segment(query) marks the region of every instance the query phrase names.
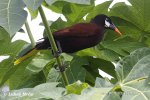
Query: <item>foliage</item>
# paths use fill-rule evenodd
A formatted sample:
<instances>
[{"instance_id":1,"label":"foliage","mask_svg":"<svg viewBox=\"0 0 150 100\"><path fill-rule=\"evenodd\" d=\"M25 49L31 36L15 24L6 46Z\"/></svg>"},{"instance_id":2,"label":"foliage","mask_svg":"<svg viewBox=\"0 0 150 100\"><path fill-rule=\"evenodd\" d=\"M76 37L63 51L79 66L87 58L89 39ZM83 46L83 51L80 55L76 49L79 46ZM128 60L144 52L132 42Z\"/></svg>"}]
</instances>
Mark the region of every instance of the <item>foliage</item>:
<instances>
[{"instance_id":1,"label":"foliage","mask_svg":"<svg viewBox=\"0 0 150 100\"><path fill-rule=\"evenodd\" d=\"M150 96L149 92L150 88L149 81L150 83L150 74L149 76L150 68L150 48L148 48L150 45L150 24L149 20L150 16L149 12L150 6L149 7L150 1L148 0L128 0L132 5L127 5L124 3L119 3L115 4L112 8L108 8L113 1L108 1L101 4L95 6L94 0L12 0L0 0L0 5L0 56L9 56L9 58L4 60L0 63L0 85L6 84L11 90L6 93L0 93L0 100L29 100L33 99L38 100L44 99L69 100L129 100L127 99L136 100L149 100ZM42 5L53 11L64 15L67 21L63 21L60 17L54 22L51 21L50 28L53 32L62 28L81 22L89 22L91 18L99 14L105 14L109 15L114 23L119 29L123 33L123 37L118 37L114 32L110 30L105 32L105 35L102 42L95 47L82 50L73 54L66 54L64 53L60 56L67 68L66 72L70 85L65 87L61 77L60 72L55 69L57 66L56 60L48 50L42 51L34 55L15 67L13 63L20 51L21 51L29 45L25 41L19 40L12 42L12 38L25 22L27 17L27 12L23 9L26 7L28 8L32 19L36 18L38 13L38 7ZM110 80L100 75L98 69L99 69L114 77ZM15 93L19 95L11 96L10 94L14 95ZM46 36L44 31L42 35Z\"/></svg>"}]
</instances>

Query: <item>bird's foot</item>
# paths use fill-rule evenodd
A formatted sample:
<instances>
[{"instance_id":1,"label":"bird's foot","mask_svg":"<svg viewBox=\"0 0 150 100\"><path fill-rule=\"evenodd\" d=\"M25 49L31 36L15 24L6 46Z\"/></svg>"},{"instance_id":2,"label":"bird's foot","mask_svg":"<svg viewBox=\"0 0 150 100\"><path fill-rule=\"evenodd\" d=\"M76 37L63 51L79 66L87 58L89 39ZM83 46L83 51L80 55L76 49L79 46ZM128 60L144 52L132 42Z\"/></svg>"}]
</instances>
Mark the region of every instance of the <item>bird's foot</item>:
<instances>
[{"instance_id":1,"label":"bird's foot","mask_svg":"<svg viewBox=\"0 0 150 100\"><path fill-rule=\"evenodd\" d=\"M66 65L64 64L60 67L59 68L60 72L64 72L66 68Z\"/></svg>"},{"instance_id":2,"label":"bird's foot","mask_svg":"<svg viewBox=\"0 0 150 100\"><path fill-rule=\"evenodd\" d=\"M58 67L54 67L57 71L62 72L64 72L66 68L67 68L65 64L61 65L63 66Z\"/></svg>"},{"instance_id":3,"label":"bird's foot","mask_svg":"<svg viewBox=\"0 0 150 100\"><path fill-rule=\"evenodd\" d=\"M54 57L59 57L60 56L62 52L58 51L56 52L52 52Z\"/></svg>"}]
</instances>

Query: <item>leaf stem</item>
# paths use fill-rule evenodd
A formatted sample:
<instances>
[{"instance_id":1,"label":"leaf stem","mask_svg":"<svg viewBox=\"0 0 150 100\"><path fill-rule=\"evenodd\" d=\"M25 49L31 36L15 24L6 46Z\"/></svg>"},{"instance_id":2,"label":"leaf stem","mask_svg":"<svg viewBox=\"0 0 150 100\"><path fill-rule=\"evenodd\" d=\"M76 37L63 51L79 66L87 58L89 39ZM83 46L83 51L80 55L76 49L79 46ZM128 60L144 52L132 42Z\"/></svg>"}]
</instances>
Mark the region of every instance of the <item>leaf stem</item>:
<instances>
[{"instance_id":1,"label":"leaf stem","mask_svg":"<svg viewBox=\"0 0 150 100\"><path fill-rule=\"evenodd\" d=\"M34 39L29 25L27 21L26 20L25 25L26 29L30 40L31 42L32 47L34 47L36 44Z\"/></svg>"},{"instance_id":2,"label":"leaf stem","mask_svg":"<svg viewBox=\"0 0 150 100\"><path fill-rule=\"evenodd\" d=\"M48 36L51 46L51 47L53 51L54 52L58 52L58 48L57 47L54 39L51 31L49 27L49 25L44 12L42 7L40 6L38 9L42 19L44 25L47 32L46 32ZM65 84L66 85L70 84L69 83L65 72L66 71L61 72L62 78ZM61 68L63 65L63 64L59 56L57 57L56 58L57 62L59 67L60 70Z\"/></svg>"}]
</instances>

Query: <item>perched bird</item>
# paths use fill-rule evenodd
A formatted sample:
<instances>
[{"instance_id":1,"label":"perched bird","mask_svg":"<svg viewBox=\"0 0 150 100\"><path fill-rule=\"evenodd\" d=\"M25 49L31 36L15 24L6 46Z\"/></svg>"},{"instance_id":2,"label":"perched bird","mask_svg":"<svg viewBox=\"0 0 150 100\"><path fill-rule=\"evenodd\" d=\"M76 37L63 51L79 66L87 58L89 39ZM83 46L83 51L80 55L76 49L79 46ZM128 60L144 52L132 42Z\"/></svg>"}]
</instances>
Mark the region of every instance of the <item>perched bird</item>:
<instances>
[{"instance_id":1,"label":"perched bird","mask_svg":"<svg viewBox=\"0 0 150 100\"><path fill-rule=\"evenodd\" d=\"M78 51L84 49L95 46L96 45L102 40L104 34L104 30L106 29L110 29L114 31L120 35L123 35L120 32L113 23L109 17L103 14L101 14L96 16L92 19L91 19L90 23L78 23L69 27L67 27L63 29L61 29L53 33L54 38L57 44L58 43L59 43L61 48L62 52L69 53L73 53ZM29 57L34 53L36 53L40 50L48 49L52 47L51 46L48 38L43 38L43 41L37 42L36 46L34 48L30 49L25 53L20 56L14 63L14 65L16 65L20 63L22 61ZM57 45L58 47L58 44Z\"/></svg>"}]
</instances>

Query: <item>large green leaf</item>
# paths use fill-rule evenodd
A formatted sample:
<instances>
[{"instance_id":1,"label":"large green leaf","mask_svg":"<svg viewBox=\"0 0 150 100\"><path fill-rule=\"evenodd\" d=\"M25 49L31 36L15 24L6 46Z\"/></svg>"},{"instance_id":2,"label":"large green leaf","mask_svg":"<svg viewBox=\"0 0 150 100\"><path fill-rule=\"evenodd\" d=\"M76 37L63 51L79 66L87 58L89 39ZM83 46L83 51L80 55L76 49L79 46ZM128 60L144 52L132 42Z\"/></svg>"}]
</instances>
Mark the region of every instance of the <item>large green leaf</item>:
<instances>
[{"instance_id":1,"label":"large green leaf","mask_svg":"<svg viewBox=\"0 0 150 100\"><path fill-rule=\"evenodd\" d=\"M149 48L142 48L140 49L139 49L135 51L128 56L121 60L117 65L116 70L118 78L121 82L125 82L125 83L131 80L138 79L139 76L139 78L141 77L145 77L149 75L149 62L146 60L150 60L146 58L149 58L150 50ZM143 70L142 74L141 75L141 70Z\"/></svg>"},{"instance_id":2,"label":"large green leaf","mask_svg":"<svg viewBox=\"0 0 150 100\"><path fill-rule=\"evenodd\" d=\"M7 70L11 67L11 64L10 63L11 63L13 58L9 58L2 61L0 64L0 72L2 72L0 73L0 80L2 81L3 76L5 75L6 72L7 72ZM5 77L5 79L3 79L5 81L7 80L7 77ZM3 85L3 83L1 82L1 85ZM11 73L8 73L11 74ZM6 79L6 80L5 80Z\"/></svg>"},{"instance_id":3,"label":"large green leaf","mask_svg":"<svg viewBox=\"0 0 150 100\"><path fill-rule=\"evenodd\" d=\"M132 98L134 100L149 100L149 98L150 98L148 94L149 94L150 85L148 84L149 80L148 78L150 70L150 49L148 48L142 48L135 51L128 56L123 59L120 61L119 62L116 67L116 71L119 82L118 85L120 85L120 88L124 91L124 95L123 98ZM131 95L126 95L126 93L128 93Z\"/></svg>"},{"instance_id":4,"label":"large green leaf","mask_svg":"<svg viewBox=\"0 0 150 100\"><path fill-rule=\"evenodd\" d=\"M42 3L44 0L23 0L24 2L27 6L28 7L33 11L37 9L38 9L38 8Z\"/></svg>"},{"instance_id":5,"label":"large green leaf","mask_svg":"<svg viewBox=\"0 0 150 100\"><path fill-rule=\"evenodd\" d=\"M9 82L11 83L10 81L13 81L14 85L13 83L12 88L27 87L31 87L37 85L46 81L46 77L47 77L43 71L42 71L47 64L49 63L52 58L52 55L51 57L48 51L45 51L41 52L34 56L34 58L32 57L29 59L28 59L21 64L17 66L14 67L18 67L17 69L9 79ZM48 72L50 70L49 68ZM24 81L21 80L25 79L24 80Z\"/></svg>"},{"instance_id":6,"label":"large green leaf","mask_svg":"<svg viewBox=\"0 0 150 100\"><path fill-rule=\"evenodd\" d=\"M139 41L141 42L145 42L149 45L150 45L148 41L149 41L150 26L149 21L150 14L148 13L150 8L148 4L150 3L150 1L148 0L139 1L135 0L129 0L129 2L133 5L131 6L127 5L123 3L117 3L110 11L110 15L115 16L117 16L121 18L126 20L131 23L135 26L139 28L137 29L141 31L140 34L142 35L139 35Z\"/></svg>"},{"instance_id":7,"label":"large green leaf","mask_svg":"<svg viewBox=\"0 0 150 100\"><path fill-rule=\"evenodd\" d=\"M54 32L63 28L67 27L67 22L64 21L60 18L57 19L57 20L50 25L50 29L51 27L52 32Z\"/></svg>"},{"instance_id":8,"label":"large green leaf","mask_svg":"<svg viewBox=\"0 0 150 100\"><path fill-rule=\"evenodd\" d=\"M142 22L141 16L143 16L139 13L138 12L136 9L135 10L133 6L129 6L124 3L117 3L116 5L111 8L110 13L112 16L117 16L126 20L132 23L141 29L142 28L142 24L141 26Z\"/></svg>"},{"instance_id":9,"label":"large green leaf","mask_svg":"<svg viewBox=\"0 0 150 100\"><path fill-rule=\"evenodd\" d=\"M112 92L108 93L105 97L104 100L122 100L120 96L117 92ZM126 98L125 100L127 100Z\"/></svg>"},{"instance_id":10,"label":"large green leaf","mask_svg":"<svg viewBox=\"0 0 150 100\"><path fill-rule=\"evenodd\" d=\"M12 75L15 69L16 71L16 68L13 68L13 63L15 59L15 57L19 51L20 51L23 46L24 46L25 42L23 41L17 40L19 41L12 42L14 43L8 43L7 45L7 49L6 47L1 49L2 51L1 50L2 55L6 54L4 55L9 55L10 56L9 59L7 59L3 60L0 64L0 69L1 75L0 76L1 84L0 82L1 86L5 81L7 81L11 74ZM11 72L10 69L13 69Z\"/></svg>"},{"instance_id":11,"label":"large green leaf","mask_svg":"<svg viewBox=\"0 0 150 100\"><path fill-rule=\"evenodd\" d=\"M24 9L25 6L22 0L1 0L0 3L0 26L4 27L10 35L11 37L14 36L15 33L19 30L26 20L27 16L27 12Z\"/></svg>"},{"instance_id":12,"label":"large green leaf","mask_svg":"<svg viewBox=\"0 0 150 100\"><path fill-rule=\"evenodd\" d=\"M99 76L99 72L98 69L100 69L110 75L114 77L115 78L116 77L115 74L115 69L114 71L115 68L113 64L111 62L103 60L104 59L95 58L91 57L87 57L87 59L89 63L90 64L84 67L88 72L89 70L89 74L90 72L94 77L95 75L95 78Z\"/></svg>"},{"instance_id":13,"label":"large green leaf","mask_svg":"<svg viewBox=\"0 0 150 100\"><path fill-rule=\"evenodd\" d=\"M119 17L113 16L112 15L111 19L115 25L121 32L123 35L124 36L129 36L138 41L138 39L141 37L139 37L142 32L139 28L132 23Z\"/></svg>"},{"instance_id":14,"label":"large green leaf","mask_svg":"<svg viewBox=\"0 0 150 100\"><path fill-rule=\"evenodd\" d=\"M38 14L38 10L36 10L32 11L29 7L28 10L31 16L31 19L33 19L37 18Z\"/></svg>"},{"instance_id":15,"label":"large green leaf","mask_svg":"<svg viewBox=\"0 0 150 100\"><path fill-rule=\"evenodd\" d=\"M142 81L142 79L137 82L133 82L128 84L128 83L122 86L122 90L124 91L122 98L122 100L128 100L126 99L137 100L150 100L150 94L149 96L150 92L149 89L150 91L150 86L149 81L150 83L150 76L149 78L145 80L144 78Z\"/></svg>"},{"instance_id":16,"label":"large green leaf","mask_svg":"<svg viewBox=\"0 0 150 100\"><path fill-rule=\"evenodd\" d=\"M110 61L114 61L118 59L119 56L120 55L115 52L111 50L104 48L103 49L99 47L102 45L97 45L96 47L85 49L80 51L76 53L76 55L83 56L94 56L96 58L105 59L103 60Z\"/></svg>"},{"instance_id":17,"label":"large green leaf","mask_svg":"<svg viewBox=\"0 0 150 100\"><path fill-rule=\"evenodd\" d=\"M67 27L68 25L68 23L64 21L60 18L58 18L55 22L49 21L50 28L52 32L54 32L63 28ZM46 37L47 37L46 30L44 30L43 36Z\"/></svg>"},{"instance_id":18,"label":"large green leaf","mask_svg":"<svg viewBox=\"0 0 150 100\"><path fill-rule=\"evenodd\" d=\"M14 57L15 56L16 56L21 49L26 43L27 42L20 40L16 40L18 41L15 41L11 43L6 43L8 42L2 44L4 45L1 45L0 50L0 55L9 55ZM8 41L9 41L9 40L8 39Z\"/></svg>"},{"instance_id":19,"label":"large green leaf","mask_svg":"<svg viewBox=\"0 0 150 100\"><path fill-rule=\"evenodd\" d=\"M24 76L24 71L26 67L26 65L25 64L21 64L16 66L14 66L13 61L14 63L14 58L10 57L12 58L7 59L2 62L1 63L1 73L2 71L1 81L0 85L3 85L6 81L6 85L7 83L9 85L11 89L17 88L20 84L23 84L19 82L23 82L21 78ZM6 68L3 68L4 67Z\"/></svg>"},{"instance_id":20,"label":"large green leaf","mask_svg":"<svg viewBox=\"0 0 150 100\"><path fill-rule=\"evenodd\" d=\"M77 94L81 94L81 91L84 89L89 87L90 86L86 83L82 83L81 81L78 81L74 83L67 86L66 85L66 90L67 94L72 94L70 93Z\"/></svg>"},{"instance_id":21,"label":"large green leaf","mask_svg":"<svg viewBox=\"0 0 150 100\"><path fill-rule=\"evenodd\" d=\"M6 64L5 67L5 71L3 71L2 82L1 80L1 85L5 83L7 80L7 82L12 90L13 88L26 87L31 87L46 81L46 77L48 77L44 74L46 73L41 72L48 63L52 58L53 57L48 55L50 55L49 52L44 51L46 52L41 52L34 56L30 58L29 58L18 65L14 66L13 64L14 60L14 58L12 58L5 61L11 62L9 63L8 64L3 62L1 64L3 69L4 65L5 64Z\"/></svg>"},{"instance_id":22,"label":"large green leaf","mask_svg":"<svg viewBox=\"0 0 150 100\"><path fill-rule=\"evenodd\" d=\"M108 40L104 40L101 44L103 47L114 51L115 52L123 56L124 56L133 51L137 49L143 47L144 47L148 46L143 43L141 43L135 40L134 39L127 36L124 37L112 40L109 38Z\"/></svg>"},{"instance_id":23,"label":"large green leaf","mask_svg":"<svg viewBox=\"0 0 150 100\"><path fill-rule=\"evenodd\" d=\"M91 88L84 89L81 94L81 95L70 94L59 99L57 100L103 100L104 99L106 95L109 91L111 88L95 88L89 87ZM114 100L116 100L115 98Z\"/></svg>"},{"instance_id":24,"label":"large green leaf","mask_svg":"<svg viewBox=\"0 0 150 100\"><path fill-rule=\"evenodd\" d=\"M146 31L150 32L150 22L149 18L150 16L149 12L150 6L149 7L150 1L148 0L139 1L135 0L128 0L132 5L134 8L135 11L136 9L138 16L135 16L137 17L132 20L134 20L135 23L136 21L135 25L137 22L137 25L141 25L141 28L145 29L143 30ZM136 20L136 18L140 19L138 20Z\"/></svg>"},{"instance_id":25,"label":"large green leaf","mask_svg":"<svg viewBox=\"0 0 150 100\"><path fill-rule=\"evenodd\" d=\"M108 79L99 78L97 77L95 82L95 86L93 86L97 88L108 87L112 87L114 85L110 83Z\"/></svg>"},{"instance_id":26,"label":"large green leaf","mask_svg":"<svg viewBox=\"0 0 150 100\"><path fill-rule=\"evenodd\" d=\"M37 54L34 58L34 60L33 58L29 64L28 63L27 69L33 72L33 73L37 73L41 71L50 61L51 59L52 61L53 57L50 53L49 51L40 51L42 52L38 53Z\"/></svg>"},{"instance_id":27,"label":"large green leaf","mask_svg":"<svg viewBox=\"0 0 150 100\"><path fill-rule=\"evenodd\" d=\"M62 12L65 17L66 17L67 21L73 23L81 21L86 14L93 9L94 5L81 5L71 4L67 4L63 7Z\"/></svg>"},{"instance_id":28,"label":"large green leaf","mask_svg":"<svg viewBox=\"0 0 150 100\"><path fill-rule=\"evenodd\" d=\"M82 4L88 4L88 6L91 2L91 0L44 0L50 5L57 1L64 1L73 3Z\"/></svg>"},{"instance_id":29,"label":"large green leaf","mask_svg":"<svg viewBox=\"0 0 150 100\"><path fill-rule=\"evenodd\" d=\"M94 17L99 14L106 14L107 16L108 12L108 9L110 5L112 2L113 1L108 1L106 2L105 2L101 4L100 4L95 7L94 8L92 11L91 10L89 14L88 14L86 19L89 21Z\"/></svg>"},{"instance_id":30,"label":"large green leaf","mask_svg":"<svg viewBox=\"0 0 150 100\"><path fill-rule=\"evenodd\" d=\"M51 68L51 69L48 74L47 77L47 82L60 82L61 78L60 72L57 72L59 71L54 68Z\"/></svg>"},{"instance_id":31,"label":"large green leaf","mask_svg":"<svg viewBox=\"0 0 150 100\"><path fill-rule=\"evenodd\" d=\"M0 50L1 50L0 54L1 53L0 55L4 54L2 52L4 51L2 50L1 49L3 49L4 46L5 48L6 44L8 47L8 43L9 44L11 40L9 35L7 31L5 31L5 29L1 27L0 28L0 46L1 44Z\"/></svg>"},{"instance_id":32,"label":"large green leaf","mask_svg":"<svg viewBox=\"0 0 150 100\"><path fill-rule=\"evenodd\" d=\"M62 10L65 5L69 3L70 2L62 1L58 1L56 2L55 2L51 5L49 5L45 2L42 3L42 5L51 10L57 13L62 13Z\"/></svg>"},{"instance_id":33,"label":"large green leaf","mask_svg":"<svg viewBox=\"0 0 150 100\"><path fill-rule=\"evenodd\" d=\"M79 80L83 82L85 82L86 70L81 66L89 64L88 63L88 61L87 60L80 57L76 57L78 56L74 57L72 61L70 62L70 66L71 67L67 68L66 72L69 82L69 83L73 83Z\"/></svg>"}]
</instances>

